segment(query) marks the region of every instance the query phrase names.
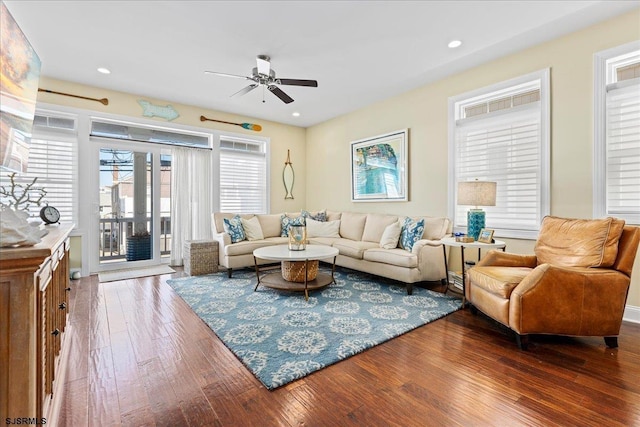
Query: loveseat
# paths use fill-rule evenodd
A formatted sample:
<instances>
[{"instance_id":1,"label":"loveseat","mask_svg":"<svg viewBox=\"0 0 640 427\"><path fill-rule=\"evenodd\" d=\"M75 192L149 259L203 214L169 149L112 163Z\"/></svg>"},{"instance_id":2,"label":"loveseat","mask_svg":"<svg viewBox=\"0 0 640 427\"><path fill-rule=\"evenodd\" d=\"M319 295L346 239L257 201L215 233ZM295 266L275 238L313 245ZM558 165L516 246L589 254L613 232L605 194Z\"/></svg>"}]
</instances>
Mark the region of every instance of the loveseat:
<instances>
[{"instance_id":1,"label":"loveseat","mask_svg":"<svg viewBox=\"0 0 640 427\"><path fill-rule=\"evenodd\" d=\"M446 283L446 275L441 238L451 233L452 223L447 217L408 217L375 213L365 213L322 211L313 212L303 211L299 213L240 215L229 213L212 213L213 234L219 245L219 265L227 269L230 278L233 269L254 266L253 250L266 246L288 244L287 229L289 225L306 225L308 244L328 245L339 249L336 265L366 272L406 283L408 295L412 293L414 283L425 281L440 281ZM242 225L244 236L235 235L234 223ZM257 259L258 264L273 262Z\"/></svg>"}]
</instances>

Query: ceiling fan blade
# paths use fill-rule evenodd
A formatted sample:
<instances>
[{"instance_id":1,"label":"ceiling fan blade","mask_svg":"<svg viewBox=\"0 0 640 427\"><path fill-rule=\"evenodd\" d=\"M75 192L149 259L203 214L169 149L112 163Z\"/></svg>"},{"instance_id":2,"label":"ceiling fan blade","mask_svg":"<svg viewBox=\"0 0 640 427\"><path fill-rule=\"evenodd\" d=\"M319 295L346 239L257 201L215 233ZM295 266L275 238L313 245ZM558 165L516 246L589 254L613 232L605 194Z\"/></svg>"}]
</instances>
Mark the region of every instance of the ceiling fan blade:
<instances>
[{"instance_id":1,"label":"ceiling fan blade","mask_svg":"<svg viewBox=\"0 0 640 427\"><path fill-rule=\"evenodd\" d=\"M216 72L212 71L204 71L205 74L211 74L219 76L228 77L239 78L247 80L252 80L252 78L250 77L237 75L225 73Z\"/></svg>"},{"instance_id":2,"label":"ceiling fan blade","mask_svg":"<svg viewBox=\"0 0 640 427\"><path fill-rule=\"evenodd\" d=\"M270 74L270 67L269 56L263 55L258 55L256 59L257 61L257 67L258 73L264 75L269 76Z\"/></svg>"},{"instance_id":3,"label":"ceiling fan blade","mask_svg":"<svg viewBox=\"0 0 640 427\"><path fill-rule=\"evenodd\" d=\"M258 84L252 84L231 95L231 97L237 96L241 96L246 94L251 91L257 87L258 87Z\"/></svg>"},{"instance_id":4,"label":"ceiling fan blade","mask_svg":"<svg viewBox=\"0 0 640 427\"><path fill-rule=\"evenodd\" d=\"M268 88L271 92L279 98L285 103L288 104L294 101L293 98L292 98L279 88L277 86L273 85L269 85Z\"/></svg>"},{"instance_id":5,"label":"ceiling fan blade","mask_svg":"<svg viewBox=\"0 0 640 427\"><path fill-rule=\"evenodd\" d=\"M290 79L283 78L279 78L278 80L277 78L277 83L284 85L304 86L311 87L318 87L318 82L315 80Z\"/></svg>"}]
</instances>

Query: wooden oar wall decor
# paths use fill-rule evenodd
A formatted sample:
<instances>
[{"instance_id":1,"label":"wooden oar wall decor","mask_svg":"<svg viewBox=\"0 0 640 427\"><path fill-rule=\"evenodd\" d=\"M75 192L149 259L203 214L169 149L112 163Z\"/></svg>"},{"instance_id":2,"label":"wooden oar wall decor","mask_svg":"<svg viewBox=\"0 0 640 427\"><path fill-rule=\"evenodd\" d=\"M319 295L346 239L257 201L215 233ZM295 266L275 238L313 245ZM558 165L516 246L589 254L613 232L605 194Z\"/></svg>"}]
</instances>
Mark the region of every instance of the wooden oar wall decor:
<instances>
[{"instance_id":1,"label":"wooden oar wall decor","mask_svg":"<svg viewBox=\"0 0 640 427\"><path fill-rule=\"evenodd\" d=\"M207 118L204 116L200 116L200 121L210 121L234 125L242 127L245 129L252 130L258 132L262 131L262 126L257 124L247 123L237 123L219 120Z\"/></svg>"},{"instance_id":2,"label":"wooden oar wall decor","mask_svg":"<svg viewBox=\"0 0 640 427\"><path fill-rule=\"evenodd\" d=\"M39 88L38 91L48 93L66 96L82 99L94 101L102 103L104 105L108 105L109 102L107 98L97 99L98 98L93 98L77 95L61 92L49 90L41 88Z\"/></svg>"}]
</instances>

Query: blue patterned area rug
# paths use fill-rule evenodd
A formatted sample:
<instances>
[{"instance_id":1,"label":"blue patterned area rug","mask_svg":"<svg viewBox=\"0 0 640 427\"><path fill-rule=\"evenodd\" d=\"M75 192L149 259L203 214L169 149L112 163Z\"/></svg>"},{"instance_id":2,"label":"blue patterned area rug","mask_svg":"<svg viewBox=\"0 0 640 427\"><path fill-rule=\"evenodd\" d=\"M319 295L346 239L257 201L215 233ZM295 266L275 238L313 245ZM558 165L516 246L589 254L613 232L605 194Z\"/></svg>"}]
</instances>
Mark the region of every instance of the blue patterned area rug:
<instances>
[{"instance_id":1,"label":"blue patterned area rug","mask_svg":"<svg viewBox=\"0 0 640 427\"><path fill-rule=\"evenodd\" d=\"M414 286L413 296L407 295L405 287L375 276L340 268L335 273L336 284L310 292L309 301L305 301L303 292L290 292L275 290L261 286L254 292L256 280L255 273L248 270L234 272L234 277L230 280L224 273L167 280L169 284L242 362L268 389L272 390L449 314L461 308L461 299Z\"/></svg>"}]
</instances>

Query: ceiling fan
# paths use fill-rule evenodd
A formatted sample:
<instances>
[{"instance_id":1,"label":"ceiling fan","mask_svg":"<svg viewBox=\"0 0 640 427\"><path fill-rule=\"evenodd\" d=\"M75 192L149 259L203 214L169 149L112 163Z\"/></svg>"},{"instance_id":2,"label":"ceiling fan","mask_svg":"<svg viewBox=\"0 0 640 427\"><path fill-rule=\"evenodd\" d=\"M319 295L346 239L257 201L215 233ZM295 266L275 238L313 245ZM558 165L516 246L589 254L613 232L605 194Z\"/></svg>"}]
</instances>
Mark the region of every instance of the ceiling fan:
<instances>
[{"instance_id":1,"label":"ceiling fan","mask_svg":"<svg viewBox=\"0 0 640 427\"><path fill-rule=\"evenodd\" d=\"M319 83L315 80L289 79L281 78L276 78L275 70L271 69L270 61L270 57L266 55L258 55L256 59L257 61L257 67L253 67L251 76L243 76L225 73L210 71L205 71L205 73L214 75L244 79L254 82L230 96L242 96L253 90L259 86L265 87L285 103L288 104L294 101L293 99L278 87L278 85L287 85L298 86L317 87Z\"/></svg>"}]
</instances>

